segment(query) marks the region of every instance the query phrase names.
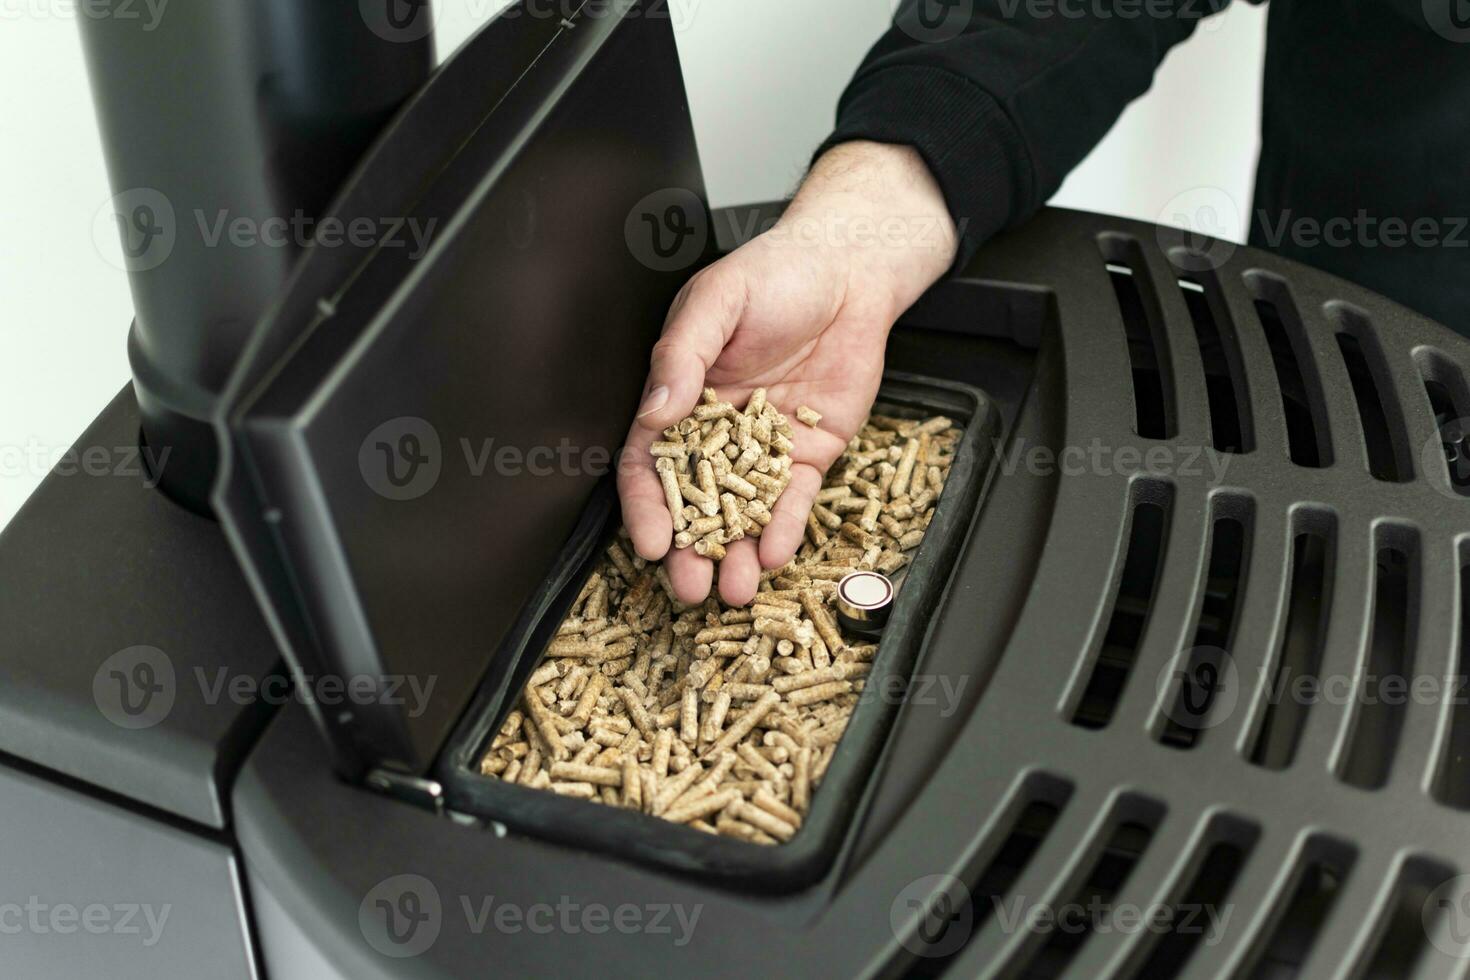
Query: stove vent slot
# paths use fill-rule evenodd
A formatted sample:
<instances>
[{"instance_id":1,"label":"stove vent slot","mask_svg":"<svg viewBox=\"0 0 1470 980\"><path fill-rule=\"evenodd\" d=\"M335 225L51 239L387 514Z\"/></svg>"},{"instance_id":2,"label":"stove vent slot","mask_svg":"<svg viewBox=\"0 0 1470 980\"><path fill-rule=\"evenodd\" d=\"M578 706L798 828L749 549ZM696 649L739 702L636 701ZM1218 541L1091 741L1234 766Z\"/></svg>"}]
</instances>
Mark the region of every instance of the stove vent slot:
<instances>
[{"instance_id":1,"label":"stove vent slot","mask_svg":"<svg viewBox=\"0 0 1470 980\"><path fill-rule=\"evenodd\" d=\"M1182 655L1183 663L1176 673L1177 690L1170 692L1172 700L1160 738L1164 744L1183 749L1193 748L1215 722L1212 713L1217 694L1227 684L1232 658L1229 652L1243 588L1253 514L1251 502L1246 498L1224 497L1216 500L1216 514L1210 537L1207 580L1191 648Z\"/></svg>"},{"instance_id":2,"label":"stove vent slot","mask_svg":"<svg viewBox=\"0 0 1470 980\"><path fill-rule=\"evenodd\" d=\"M1278 771L1291 766L1305 725L1310 705L1320 681L1328 616L1330 611L1331 576L1334 554L1335 519L1331 513L1307 511L1298 515L1289 582L1288 605L1275 667L1266 694L1267 702L1264 718L1250 756L1252 763Z\"/></svg>"},{"instance_id":3,"label":"stove vent slot","mask_svg":"<svg viewBox=\"0 0 1470 980\"><path fill-rule=\"evenodd\" d=\"M1226 317L1218 286L1212 274L1179 278L1178 284L1192 320L1205 376L1207 401L1209 409L1212 447L1221 452L1248 453L1254 449L1241 353L1233 330Z\"/></svg>"},{"instance_id":4,"label":"stove vent slot","mask_svg":"<svg viewBox=\"0 0 1470 980\"><path fill-rule=\"evenodd\" d=\"M1470 497L1470 413L1470 395L1463 372L1440 352L1424 348L1416 357L1428 400L1439 432L1450 484L1458 495Z\"/></svg>"},{"instance_id":5,"label":"stove vent slot","mask_svg":"<svg viewBox=\"0 0 1470 980\"><path fill-rule=\"evenodd\" d=\"M1003 902L1050 834L1072 794L1071 782L1048 774L1032 774L1027 779L1006 829L1001 831L1005 836L992 858L976 878L966 881L968 907L941 908L938 901L921 922L929 945L937 953L948 946L946 930L950 923L968 923L969 933L957 949L944 951L942 955L919 956L903 975L908 980L942 976Z\"/></svg>"},{"instance_id":6,"label":"stove vent slot","mask_svg":"<svg viewBox=\"0 0 1470 980\"><path fill-rule=\"evenodd\" d=\"M1031 955L1019 972L1027 980L1060 977L1097 926L1107 923L1095 921L1094 915L1107 916L1149 844L1166 811L1161 802L1129 793L1118 800L1112 817L1116 822L1082 886L1051 912L1055 917L1044 944Z\"/></svg>"},{"instance_id":7,"label":"stove vent slot","mask_svg":"<svg viewBox=\"0 0 1470 980\"><path fill-rule=\"evenodd\" d=\"M1459 628L1457 664L1452 674L1454 703L1447 743L1434 784L1433 796L1440 802L1460 810L1470 810L1470 679L1470 618L1470 545L1461 544L1458 577L1459 609Z\"/></svg>"},{"instance_id":8,"label":"stove vent slot","mask_svg":"<svg viewBox=\"0 0 1470 980\"><path fill-rule=\"evenodd\" d=\"M1338 325L1337 342L1352 386L1362 427L1369 471L1374 478L1384 482L1401 483L1413 479L1413 467L1407 449L1404 422L1400 408L1391 398L1385 398L1384 393L1392 391L1387 362L1371 331L1366 316L1350 307L1336 303L1331 310Z\"/></svg>"},{"instance_id":9,"label":"stove vent slot","mask_svg":"<svg viewBox=\"0 0 1470 980\"><path fill-rule=\"evenodd\" d=\"M1205 836L1212 841L1180 898L1169 903L1168 930L1162 934L1142 965L1132 976L1152 980L1167 980L1179 976L1199 947L1217 942L1223 937L1211 934L1211 929L1222 929L1221 921L1235 906L1229 895L1259 835L1258 826L1227 814L1213 820Z\"/></svg>"},{"instance_id":10,"label":"stove vent slot","mask_svg":"<svg viewBox=\"0 0 1470 980\"><path fill-rule=\"evenodd\" d=\"M1122 571L1107 628L1089 678L1071 719L1073 723L1091 729L1103 729L1109 724L1134 666L1143 634L1148 623L1166 540L1173 489L1167 484L1142 481L1135 485L1135 501L1129 526L1129 541Z\"/></svg>"},{"instance_id":11,"label":"stove vent slot","mask_svg":"<svg viewBox=\"0 0 1470 980\"><path fill-rule=\"evenodd\" d=\"M1405 528L1385 527L1379 531L1374 577L1374 600L1362 686L1356 693L1352 709L1357 711L1350 750L1340 776L1346 783L1366 789L1378 788L1386 784L1407 711L1408 694L1413 682L1413 653L1416 629L1415 607L1418 587L1418 542L1413 532Z\"/></svg>"},{"instance_id":12,"label":"stove vent slot","mask_svg":"<svg viewBox=\"0 0 1470 980\"><path fill-rule=\"evenodd\" d=\"M1106 235L1098 240L1125 329L1132 372L1135 408L1135 433L1143 438L1168 439L1176 435L1173 380L1168 367L1168 339L1154 286L1147 273L1142 251L1136 241L1122 236Z\"/></svg>"},{"instance_id":13,"label":"stove vent slot","mask_svg":"<svg viewBox=\"0 0 1470 980\"><path fill-rule=\"evenodd\" d=\"M1435 919L1444 915L1445 909L1430 907L1431 895L1438 886L1454 876L1454 872L1442 864L1422 858L1412 858L1405 862L1398 876L1384 926L1384 934L1363 976L1368 980L1395 980L1402 977L1418 976L1430 952L1429 937Z\"/></svg>"},{"instance_id":14,"label":"stove vent slot","mask_svg":"<svg viewBox=\"0 0 1470 980\"><path fill-rule=\"evenodd\" d=\"M1290 459L1299 466L1315 468L1332 465L1332 453L1321 382L1300 315L1285 281L1267 274L1253 271L1245 274L1244 282L1254 301L1258 319L1271 353L1282 401Z\"/></svg>"},{"instance_id":15,"label":"stove vent slot","mask_svg":"<svg viewBox=\"0 0 1470 980\"><path fill-rule=\"evenodd\" d=\"M1356 851L1350 844L1331 838L1319 836L1310 839L1304 848L1302 860L1291 887L1291 896L1268 940L1259 951L1252 969L1245 970L1241 975L1285 980L1298 975L1317 937L1328 918L1356 859Z\"/></svg>"}]
</instances>

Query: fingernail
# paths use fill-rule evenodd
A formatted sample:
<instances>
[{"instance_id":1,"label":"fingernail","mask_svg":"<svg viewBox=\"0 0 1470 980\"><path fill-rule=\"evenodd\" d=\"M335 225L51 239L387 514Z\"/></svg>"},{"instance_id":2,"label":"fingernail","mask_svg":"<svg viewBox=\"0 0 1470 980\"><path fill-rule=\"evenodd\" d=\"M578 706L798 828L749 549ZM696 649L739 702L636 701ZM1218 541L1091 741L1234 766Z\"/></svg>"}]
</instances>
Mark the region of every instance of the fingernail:
<instances>
[{"instance_id":1,"label":"fingernail","mask_svg":"<svg viewBox=\"0 0 1470 980\"><path fill-rule=\"evenodd\" d=\"M669 390L667 386L659 385L650 391L643 401L638 411L637 418L642 418L663 408L669 397Z\"/></svg>"}]
</instances>

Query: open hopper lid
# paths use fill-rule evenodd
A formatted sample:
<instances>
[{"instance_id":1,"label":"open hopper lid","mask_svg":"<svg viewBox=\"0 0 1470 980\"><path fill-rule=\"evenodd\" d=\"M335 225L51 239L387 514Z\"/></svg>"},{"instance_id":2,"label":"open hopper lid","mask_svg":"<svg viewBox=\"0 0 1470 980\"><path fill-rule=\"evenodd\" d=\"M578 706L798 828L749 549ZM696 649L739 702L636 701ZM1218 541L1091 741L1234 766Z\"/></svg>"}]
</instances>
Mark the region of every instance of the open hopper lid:
<instances>
[{"instance_id":1,"label":"open hopper lid","mask_svg":"<svg viewBox=\"0 0 1470 980\"><path fill-rule=\"evenodd\" d=\"M670 24L661 4L621 0L557 21L515 5L464 46L405 108L350 180L232 376L218 423L223 459L215 507L296 676L298 691L331 743L336 767L353 779L375 769L409 776L425 773L486 672L493 653L565 545L626 432L667 306L706 252L709 228L699 164ZM675 250L640 237L667 220L670 207L682 211Z\"/></svg>"}]
</instances>

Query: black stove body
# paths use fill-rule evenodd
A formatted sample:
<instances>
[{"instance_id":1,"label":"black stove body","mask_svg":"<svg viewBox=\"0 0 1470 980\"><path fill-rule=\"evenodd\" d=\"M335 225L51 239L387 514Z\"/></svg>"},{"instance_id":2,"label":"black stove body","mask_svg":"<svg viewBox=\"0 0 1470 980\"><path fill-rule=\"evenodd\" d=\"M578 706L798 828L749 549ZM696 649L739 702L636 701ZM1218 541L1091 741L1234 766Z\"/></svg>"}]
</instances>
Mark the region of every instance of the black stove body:
<instances>
[{"instance_id":1,"label":"black stove body","mask_svg":"<svg viewBox=\"0 0 1470 980\"><path fill-rule=\"evenodd\" d=\"M871 777L853 803L835 860L803 883L722 880L635 853L613 854L448 805L435 776L519 621L600 489L598 467L568 466L547 477L472 470L477 439L614 449L637 395L662 308L689 273L774 221L778 205L707 212L669 20L632 0L542 17L513 6L420 87L349 175L340 160L426 72L424 5L363 6L357 56L382 59L384 87L366 99L352 83L294 86L260 22L244 73L271 84L220 88L206 117L233 133L219 106L281 106L275 93L313 91L336 157L270 152L212 178L196 164L143 177L152 150L121 150L110 106L138 104L126 85L100 101L117 192L149 182L182 211L201 187L241 208L304 207L341 220L390 218L438 228L420 255L367 242L248 260L235 284L229 256L191 248L140 275L135 351L139 379L109 404L76 448L175 447L186 473L58 468L0 537L0 777L7 876L0 897L0 955L7 975L144 977L653 976L1463 976L1470 902L1470 716L1459 688L1470 663L1470 470L1466 467L1470 342L1361 289L1267 254L1128 221L1053 209L996 240L907 314L889 341L888 368L983 390L984 480L951 537L955 553ZM245 27L196 13L178 29L226 38ZM93 66L127 75L112 40L91 36ZM292 5L260 3L275 27Z\"/></svg>"}]
</instances>

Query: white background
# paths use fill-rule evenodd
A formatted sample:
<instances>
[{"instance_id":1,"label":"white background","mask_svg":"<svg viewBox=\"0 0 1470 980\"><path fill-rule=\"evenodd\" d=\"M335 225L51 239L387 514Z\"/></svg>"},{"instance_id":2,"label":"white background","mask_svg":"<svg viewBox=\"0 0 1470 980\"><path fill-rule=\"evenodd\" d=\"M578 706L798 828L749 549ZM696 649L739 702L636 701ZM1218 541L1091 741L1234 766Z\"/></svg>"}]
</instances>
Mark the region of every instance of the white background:
<instances>
[{"instance_id":1,"label":"white background","mask_svg":"<svg viewBox=\"0 0 1470 980\"><path fill-rule=\"evenodd\" d=\"M76 29L74 0L0 0L0 192L0 526L7 522L46 473L47 461L66 449L128 377L124 343L132 307L116 244L94 246L93 219L110 196ZM674 0L675 21L712 203L718 206L788 195L831 124L836 98L865 51L886 26L894 0ZM1162 66L1152 92L1129 108L1116 128L1067 182L1053 203L1152 220L1166 220L1165 204L1196 186L1220 188L1243 207L1248 202L1257 144L1259 85L1264 29L1264 11L1240 4L1208 22ZM439 0L439 51L446 56L498 7L498 0Z\"/></svg>"}]
</instances>

